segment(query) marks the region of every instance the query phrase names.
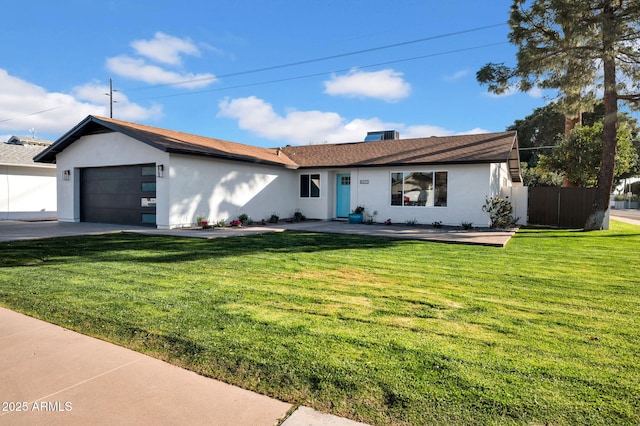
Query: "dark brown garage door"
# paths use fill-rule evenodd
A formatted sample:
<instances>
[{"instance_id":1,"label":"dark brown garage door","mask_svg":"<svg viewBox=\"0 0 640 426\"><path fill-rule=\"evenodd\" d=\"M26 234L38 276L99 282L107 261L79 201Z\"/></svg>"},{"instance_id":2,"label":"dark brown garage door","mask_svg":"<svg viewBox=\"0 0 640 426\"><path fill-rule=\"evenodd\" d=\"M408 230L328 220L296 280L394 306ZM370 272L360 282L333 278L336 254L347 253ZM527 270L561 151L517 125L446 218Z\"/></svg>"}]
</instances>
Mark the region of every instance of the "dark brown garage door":
<instances>
[{"instance_id":1,"label":"dark brown garage door","mask_svg":"<svg viewBox=\"0 0 640 426\"><path fill-rule=\"evenodd\" d=\"M105 223L152 226L156 226L156 176L154 164L145 164L142 165L90 168L81 169L80 188L80 218L82 222Z\"/></svg>"}]
</instances>

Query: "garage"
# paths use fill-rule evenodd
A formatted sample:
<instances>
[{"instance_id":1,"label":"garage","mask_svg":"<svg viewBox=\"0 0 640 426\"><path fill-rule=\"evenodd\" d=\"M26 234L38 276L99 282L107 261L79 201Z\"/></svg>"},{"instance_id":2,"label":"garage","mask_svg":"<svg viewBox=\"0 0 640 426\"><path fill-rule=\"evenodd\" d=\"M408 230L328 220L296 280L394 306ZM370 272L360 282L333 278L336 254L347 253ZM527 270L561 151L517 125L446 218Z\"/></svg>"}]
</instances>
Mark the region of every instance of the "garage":
<instances>
[{"instance_id":1,"label":"garage","mask_svg":"<svg viewBox=\"0 0 640 426\"><path fill-rule=\"evenodd\" d=\"M85 222L151 226L156 226L156 169L155 164L140 164L134 165L107 167L80 168L80 221Z\"/></svg>"}]
</instances>

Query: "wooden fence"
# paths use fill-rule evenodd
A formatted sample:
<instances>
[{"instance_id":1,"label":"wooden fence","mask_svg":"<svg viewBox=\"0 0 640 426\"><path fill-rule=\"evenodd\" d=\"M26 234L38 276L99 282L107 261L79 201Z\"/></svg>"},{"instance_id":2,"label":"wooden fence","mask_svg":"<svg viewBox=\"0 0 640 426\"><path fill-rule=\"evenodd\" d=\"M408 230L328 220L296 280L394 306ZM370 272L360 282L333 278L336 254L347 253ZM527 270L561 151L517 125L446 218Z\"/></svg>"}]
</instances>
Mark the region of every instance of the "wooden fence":
<instances>
[{"instance_id":1,"label":"wooden fence","mask_svg":"<svg viewBox=\"0 0 640 426\"><path fill-rule=\"evenodd\" d=\"M595 188L569 188L547 187L529 187L528 194L528 224L535 225L553 226L567 228L582 228L584 225L589 214L595 197Z\"/></svg>"}]
</instances>

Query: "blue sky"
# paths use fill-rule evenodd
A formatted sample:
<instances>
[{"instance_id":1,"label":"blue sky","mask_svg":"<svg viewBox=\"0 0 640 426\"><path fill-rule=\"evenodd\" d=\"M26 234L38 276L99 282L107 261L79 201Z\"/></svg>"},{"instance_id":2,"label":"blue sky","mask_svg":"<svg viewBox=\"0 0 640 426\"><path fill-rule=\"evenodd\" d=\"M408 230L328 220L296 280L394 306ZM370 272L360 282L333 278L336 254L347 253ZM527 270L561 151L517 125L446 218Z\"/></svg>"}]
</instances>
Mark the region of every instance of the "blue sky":
<instances>
[{"instance_id":1,"label":"blue sky","mask_svg":"<svg viewBox=\"0 0 640 426\"><path fill-rule=\"evenodd\" d=\"M507 126L549 101L541 91L493 96L475 81L475 72L487 62L514 63L516 48L507 42L510 0L366 0L174 1L118 0L106 1L66 0L10 2L3 6L3 27L0 33L0 141L17 134L57 139L89 114L109 116L109 78L114 79L114 118L265 147L316 143L361 141L369 130L397 129L403 138L505 130Z\"/></svg>"}]
</instances>

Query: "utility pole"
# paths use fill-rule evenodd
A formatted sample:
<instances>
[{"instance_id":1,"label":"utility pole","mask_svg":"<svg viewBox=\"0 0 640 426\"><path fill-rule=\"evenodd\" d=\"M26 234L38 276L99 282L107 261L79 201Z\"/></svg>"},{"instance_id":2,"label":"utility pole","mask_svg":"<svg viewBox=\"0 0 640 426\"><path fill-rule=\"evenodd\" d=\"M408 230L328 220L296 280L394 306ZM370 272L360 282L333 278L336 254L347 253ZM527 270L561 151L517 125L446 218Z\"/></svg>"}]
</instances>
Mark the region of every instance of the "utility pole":
<instances>
[{"instance_id":1,"label":"utility pole","mask_svg":"<svg viewBox=\"0 0 640 426\"><path fill-rule=\"evenodd\" d=\"M109 96L110 112L110 118L113 118L113 104L118 102L113 100L113 92L116 91L117 93L117 90L114 90L113 87L112 79L110 77L109 84L110 82L109 89L109 93L104 94L108 96Z\"/></svg>"}]
</instances>

